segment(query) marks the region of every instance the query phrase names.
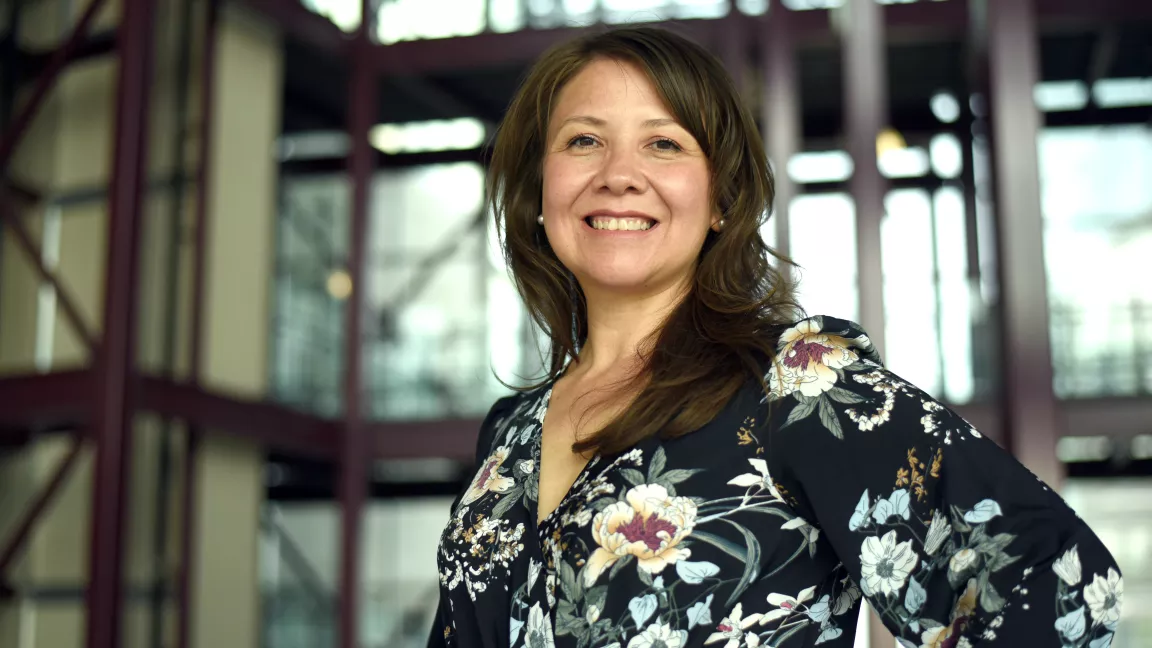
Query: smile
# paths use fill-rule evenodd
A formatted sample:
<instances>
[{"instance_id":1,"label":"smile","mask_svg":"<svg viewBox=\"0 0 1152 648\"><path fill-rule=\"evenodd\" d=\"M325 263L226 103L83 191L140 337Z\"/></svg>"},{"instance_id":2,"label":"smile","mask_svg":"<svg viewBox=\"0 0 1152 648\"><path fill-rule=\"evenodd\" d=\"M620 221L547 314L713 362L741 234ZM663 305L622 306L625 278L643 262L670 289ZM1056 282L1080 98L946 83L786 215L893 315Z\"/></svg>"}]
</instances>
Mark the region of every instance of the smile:
<instances>
[{"instance_id":1,"label":"smile","mask_svg":"<svg viewBox=\"0 0 1152 648\"><path fill-rule=\"evenodd\" d=\"M649 218L629 216L626 217L616 216L593 215L585 218L585 222L592 228L596 230L607 231L646 231L656 226L657 222Z\"/></svg>"}]
</instances>

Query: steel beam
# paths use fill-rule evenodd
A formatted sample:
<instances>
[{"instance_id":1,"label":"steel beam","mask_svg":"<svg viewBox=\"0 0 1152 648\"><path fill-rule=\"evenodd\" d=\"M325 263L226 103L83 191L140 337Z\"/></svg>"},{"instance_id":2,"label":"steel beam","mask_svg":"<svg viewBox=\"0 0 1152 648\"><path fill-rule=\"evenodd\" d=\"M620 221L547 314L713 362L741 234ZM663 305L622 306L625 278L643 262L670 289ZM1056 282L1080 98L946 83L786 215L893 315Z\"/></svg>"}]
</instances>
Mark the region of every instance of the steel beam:
<instances>
[{"instance_id":1,"label":"steel beam","mask_svg":"<svg viewBox=\"0 0 1152 648\"><path fill-rule=\"evenodd\" d=\"M797 192L796 186L787 173L787 162L801 149L803 137L802 129L798 64L791 27L795 14L781 5L776 5L767 17L766 37L759 39L763 84L761 103L762 115L761 119L768 155L775 177L774 223L777 251L786 256L790 253L789 213L790 205ZM782 268L786 277L791 277L791 268Z\"/></svg>"},{"instance_id":2,"label":"steel beam","mask_svg":"<svg viewBox=\"0 0 1152 648\"><path fill-rule=\"evenodd\" d=\"M1063 471L1055 455L1055 442L1059 433L1056 401L1053 389L1046 274L1037 141L1041 120L1032 98L1032 90L1038 79L1038 44L1035 7L1032 0L985 0L987 16L991 122L997 204L998 263L1000 286L1002 404L1006 444L1022 462L1047 483L1057 487Z\"/></svg>"},{"instance_id":3,"label":"steel beam","mask_svg":"<svg viewBox=\"0 0 1152 648\"><path fill-rule=\"evenodd\" d=\"M474 462L476 433L482 423L481 419L452 419L439 421L395 422L372 422L368 424L369 435L374 444L374 457L382 459L409 459L439 457L454 459L469 463Z\"/></svg>"},{"instance_id":4,"label":"steel beam","mask_svg":"<svg viewBox=\"0 0 1152 648\"><path fill-rule=\"evenodd\" d=\"M83 426L90 410L91 394L94 387L91 372L87 370L75 370L33 375L23 375L0 378L0 428L39 431L50 429L75 428Z\"/></svg>"},{"instance_id":5,"label":"steel beam","mask_svg":"<svg viewBox=\"0 0 1152 648\"><path fill-rule=\"evenodd\" d=\"M64 44L51 55L28 99L0 137L0 175L5 175L12 157L20 141L30 126L32 119L39 110L45 98L74 52L86 39L87 31L105 0L91 0Z\"/></svg>"},{"instance_id":6,"label":"steel beam","mask_svg":"<svg viewBox=\"0 0 1152 648\"><path fill-rule=\"evenodd\" d=\"M103 343L97 356L94 424L96 454L93 477L86 648L119 648L123 586L124 525L128 507L127 477L131 464L137 299L139 276L139 235L147 162L147 135L149 128L155 0L123 0L118 41L119 66L114 135L114 156L110 181L105 287Z\"/></svg>"},{"instance_id":7,"label":"steel beam","mask_svg":"<svg viewBox=\"0 0 1152 648\"><path fill-rule=\"evenodd\" d=\"M335 458L339 428L336 423L268 402L245 401L213 393L189 384L183 384L156 377L140 377L139 382L139 409L151 411L163 416L180 419L207 429L217 430L250 440L271 449L318 458Z\"/></svg>"},{"instance_id":8,"label":"steel beam","mask_svg":"<svg viewBox=\"0 0 1152 648\"><path fill-rule=\"evenodd\" d=\"M344 55L348 52L350 44L348 37L328 19L309 10L298 0L244 0L245 4L271 20L283 29L287 35L300 40L330 54Z\"/></svg>"},{"instance_id":9,"label":"steel beam","mask_svg":"<svg viewBox=\"0 0 1152 648\"><path fill-rule=\"evenodd\" d=\"M352 45L352 72L349 85L349 174L352 186L352 199L348 270L353 286L352 294L345 303L344 378L345 401L339 474L342 522L340 564L338 645L342 648L354 648L359 645L360 592L359 567L363 509L367 494L368 466L372 456L363 410L364 376L362 363L364 311L367 291L366 257L369 228L370 191L373 167L374 153L369 141L369 133L377 113L377 83L370 56L372 48L368 26L371 22L373 3L369 0L362 0L362 22Z\"/></svg>"},{"instance_id":10,"label":"steel beam","mask_svg":"<svg viewBox=\"0 0 1152 648\"><path fill-rule=\"evenodd\" d=\"M881 353L884 349L885 328L880 230L885 210L884 201L889 187L877 164L877 137L888 124L888 86L883 8L872 0L849 0L844 8L842 44L845 115L845 136L848 151L854 163L854 172L849 181L850 191L855 202L857 265L860 321Z\"/></svg>"},{"instance_id":11,"label":"steel beam","mask_svg":"<svg viewBox=\"0 0 1152 648\"><path fill-rule=\"evenodd\" d=\"M747 103L749 99L747 83L749 66L749 41L747 28L754 26L732 7L728 16L717 21L717 28L725 32L726 37L720 41L717 51L720 59L732 78L739 96Z\"/></svg>"},{"instance_id":12,"label":"steel beam","mask_svg":"<svg viewBox=\"0 0 1152 648\"><path fill-rule=\"evenodd\" d=\"M74 466L82 448L82 434L74 431L68 452L61 459L52 475L25 512L0 553L0 584L7 585L9 569L26 544L29 536L37 521L52 501Z\"/></svg>"}]
</instances>

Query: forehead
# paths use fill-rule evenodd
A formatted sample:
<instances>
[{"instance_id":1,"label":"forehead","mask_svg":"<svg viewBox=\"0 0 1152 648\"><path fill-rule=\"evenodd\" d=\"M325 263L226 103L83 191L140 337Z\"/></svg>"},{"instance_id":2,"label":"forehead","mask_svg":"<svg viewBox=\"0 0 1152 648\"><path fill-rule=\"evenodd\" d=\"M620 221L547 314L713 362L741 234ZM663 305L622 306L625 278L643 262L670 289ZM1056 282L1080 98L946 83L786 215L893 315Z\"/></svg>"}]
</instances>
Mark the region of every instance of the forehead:
<instances>
[{"instance_id":1,"label":"forehead","mask_svg":"<svg viewBox=\"0 0 1152 648\"><path fill-rule=\"evenodd\" d=\"M602 113L595 116L603 117L635 110L643 110L648 113L644 118L656 116L667 117L670 113L655 86L641 67L629 61L599 58L586 64L560 91L554 111L554 116L563 119L576 113L593 110Z\"/></svg>"}]
</instances>

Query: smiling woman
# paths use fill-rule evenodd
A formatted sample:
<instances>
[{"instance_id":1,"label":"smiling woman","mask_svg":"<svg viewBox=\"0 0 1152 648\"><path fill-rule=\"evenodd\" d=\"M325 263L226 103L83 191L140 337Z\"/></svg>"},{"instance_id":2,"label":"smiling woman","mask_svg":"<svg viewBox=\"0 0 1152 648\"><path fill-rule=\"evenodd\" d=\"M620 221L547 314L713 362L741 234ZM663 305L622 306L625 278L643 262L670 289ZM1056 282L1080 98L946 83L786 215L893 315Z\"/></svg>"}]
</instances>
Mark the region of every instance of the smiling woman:
<instances>
[{"instance_id":1,"label":"smiling woman","mask_svg":"<svg viewBox=\"0 0 1152 648\"><path fill-rule=\"evenodd\" d=\"M865 597L904 648L970 648L975 645L1108 648L1120 618L1124 584L1115 562L1092 531L1049 488L955 413L884 368L868 335L853 323L824 316L795 321L798 309L760 234L774 191L758 130L721 65L701 47L666 31L638 28L599 33L560 45L536 63L511 105L497 137L489 174L494 212L504 234L504 253L525 305L552 342L546 379L496 403L480 428L475 476L454 504L438 548L440 600L429 648L728 648L852 647L857 616Z\"/></svg>"},{"instance_id":2,"label":"smiling woman","mask_svg":"<svg viewBox=\"0 0 1152 648\"><path fill-rule=\"evenodd\" d=\"M780 332L799 312L784 278L769 262L773 254L758 234L772 206L773 179L755 123L721 64L698 45L666 32L642 28L613 31L565 44L546 54L532 70L508 110L498 136L490 166L490 196L504 239L505 255L521 295L534 319L553 339L548 381L558 378L588 340L590 319L597 318L597 303L616 311L623 296L626 304L652 303L661 327L633 321L631 328L648 328L643 367L624 378L634 385L645 384L632 407L580 442L577 449L617 451L659 431L667 435L686 434L712 419L763 357L772 355L774 327Z\"/></svg>"}]
</instances>

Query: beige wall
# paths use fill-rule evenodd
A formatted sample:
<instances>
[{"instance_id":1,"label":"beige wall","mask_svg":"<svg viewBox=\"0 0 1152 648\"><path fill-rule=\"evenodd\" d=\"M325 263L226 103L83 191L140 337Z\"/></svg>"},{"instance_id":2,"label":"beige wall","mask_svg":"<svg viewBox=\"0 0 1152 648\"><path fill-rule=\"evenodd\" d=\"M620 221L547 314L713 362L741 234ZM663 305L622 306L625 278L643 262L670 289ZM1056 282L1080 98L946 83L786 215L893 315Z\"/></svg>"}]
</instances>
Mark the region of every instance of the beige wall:
<instances>
[{"instance_id":1,"label":"beige wall","mask_svg":"<svg viewBox=\"0 0 1152 648\"><path fill-rule=\"evenodd\" d=\"M267 340L276 200L276 162L272 156L279 123L282 48L277 34L259 20L230 8L222 14L219 33L210 202L210 240L205 313L204 380L213 389L246 397L262 397L267 387ZM249 442L208 434L197 467L197 544L193 637L195 646L257 646L260 627L257 542L258 516L263 497L263 451ZM116 60L110 55L68 68L27 135L12 166L17 176L56 197L107 183L111 163ZM58 587L81 589L86 578L92 457L87 449L46 516L40 520L27 551L14 571L19 589ZM39 241L46 212L59 222L58 274L94 333L101 326L106 243L106 203L102 200L45 209L42 205L24 214L29 229ZM170 239L174 224L171 194L155 191L146 198L143 217L138 348L139 364L149 372L164 371ZM0 268L0 375L35 371L37 322L50 314L39 301L40 281L10 235L4 237ZM140 416L135 422L125 565L126 582L131 588L149 585L153 578L153 546L163 423L154 417ZM21 599L0 606L0 647L63 648L83 646L84 601L42 603ZM154 179L168 177L179 165L175 159L175 54L178 12L170 1L161 9L150 143L150 173ZM14 455L0 457L0 541L67 449L67 437L40 438ZM52 331L50 371L89 365L91 358L59 310L46 322ZM56 43L65 22L56 0L35 0L26 17L26 43L43 49ZM176 574L182 427L174 426L167 572ZM180 253L177 347L188 349L191 239L184 236ZM123 646L149 648L150 607L144 602L124 603ZM196 83L190 91L185 165L195 162ZM193 215L193 185L186 185L183 229ZM186 353L176 354L177 374L188 366ZM166 630L170 646L175 623L170 613ZM99 21L115 21L116 13L105 10Z\"/></svg>"},{"instance_id":2,"label":"beige wall","mask_svg":"<svg viewBox=\"0 0 1152 648\"><path fill-rule=\"evenodd\" d=\"M267 389L267 344L276 199L276 172L272 151L279 124L281 69L279 37L259 22L238 12L227 12L221 26L211 174L212 193L205 335L204 380L211 388L243 395L261 396ZM258 645L260 624L258 581L257 518L262 501L262 453L258 448L235 439L211 436L205 445L198 478L200 534L197 559L199 577L195 599L197 619L192 640L196 648Z\"/></svg>"}]
</instances>

